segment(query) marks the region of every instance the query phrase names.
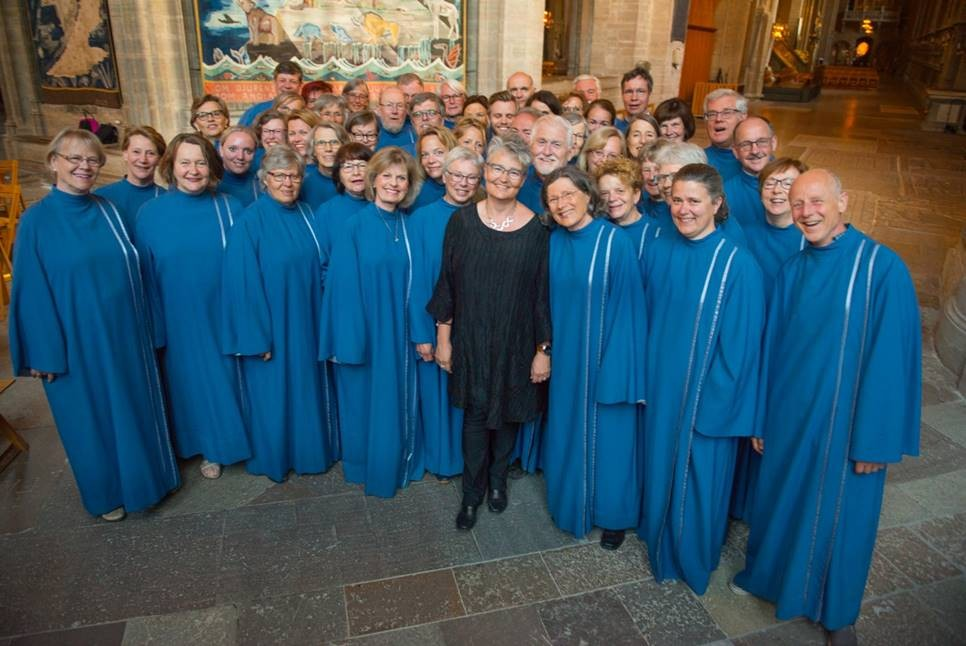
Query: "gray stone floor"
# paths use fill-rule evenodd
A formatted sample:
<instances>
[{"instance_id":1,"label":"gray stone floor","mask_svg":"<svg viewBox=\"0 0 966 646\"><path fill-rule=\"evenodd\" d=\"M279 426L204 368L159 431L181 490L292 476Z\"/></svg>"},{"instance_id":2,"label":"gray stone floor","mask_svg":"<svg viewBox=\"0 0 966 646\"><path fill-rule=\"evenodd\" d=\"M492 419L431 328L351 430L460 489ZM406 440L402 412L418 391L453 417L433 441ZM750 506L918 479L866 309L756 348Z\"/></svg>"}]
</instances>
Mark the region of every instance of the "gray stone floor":
<instances>
[{"instance_id":1,"label":"gray stone floor","mask_svg":"<svg viewBox=\"0 0 966 646\"><path fill-rule=\"evenodd\" d=\"M594 536L582 543L554 529L546 511L542 479L534 476L511 482L510 507L501 517L484 512L475 531L461 534L452 528L459 484L426 479L389 500L369 498L343 481L338 467L320 477L294 477L282 485L245 474L241 467L230 467L219 481L202 481L195 460L183 464L184 486L155 510L112 525L90 518L83 510L39 384L22 378L0 398L0 412L22 431L32 448L0 475L0 644L269 644L273 643L472 644L821 644L821 632L807 621L776 622L771 605L729 593L725 583L742 565L746 526L735 522L708 592L699 598L681 584L655 584L641 543L633 537L616 554L601 551ZM766 104L753 106L776 122L782 151L839 171L852 193L852 218L859 226L899 250L914 273L922 304L925 341L921 456L890 469L877 547L858 630L862 644L966 644L966 405L931 349L943 253L965 223L963 138L921 134L907 98L890 87L856 97L833 90L809 106ZM0 367L9 372L5 330L0 335ZM38 175L28 177L28 197L42 194Z\"/></svg>"}]
</instances>

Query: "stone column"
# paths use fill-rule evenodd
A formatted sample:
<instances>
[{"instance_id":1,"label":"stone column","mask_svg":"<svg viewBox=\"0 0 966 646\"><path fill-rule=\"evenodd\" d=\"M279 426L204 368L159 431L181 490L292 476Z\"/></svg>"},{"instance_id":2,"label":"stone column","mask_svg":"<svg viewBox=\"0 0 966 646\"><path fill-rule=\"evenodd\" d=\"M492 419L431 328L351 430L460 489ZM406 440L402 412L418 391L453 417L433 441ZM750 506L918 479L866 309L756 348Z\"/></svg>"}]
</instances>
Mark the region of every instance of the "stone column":
<instances>
[{"instance_id":1,"label":"stone column","mask_svg":"<svg viewBox=\"0 0 966 646\"><path fill-rule=\"evenodd\" d=\"M749 32L749 58L744 70L744 95L750 98L760 98L763 93L764 72L769 62L773 39L771 33L771 29L774 23L777 10L777 0L758 0L753 11L752 26Z\"/></svg>"},{"instance_id":2,"label":"stone column","mask_svg":"<svg viewBox=\"0 0 966 646\"><path fill-rule=\"evenodd\" d=\"M957 376L958 390L966 396L966 227L961 232L959 245L947 254L942 280L943 286L942 294L943 304L935 334L936 352L941 362Z\"/></svg>"},{"instance_id":3,"label":"stone column","mask_svg":"<svg viewBox=\"0 0 966 646\"><path fill-rule=\"evenodd\" d=\"M522 71L532 76L537 87L542 83L543 28L543 12L544 2L540 0L488 0L479 4L475 30L467 30L470 47L475 47L476 55L470 58L476 61L475 77L477 92L486 95L505 88L507 77L517 71Z\"/></svg>"},{"instance_id":4,"label":"stone column","mask_svg":"<svg viewBox=\"0 0 966 646\"><path fill-rule=\"evenodd\" d=\"M0 48L0 79L6 114L5 129L5 146L7 155L14 156L13 138L18 135L42 135L44 128L36 80L36 65L32 60L34 48L29 32L29 26L25 12L25 3L15 2L0 3L0 32L3 44Z\"/></svg>"}]
</instances>

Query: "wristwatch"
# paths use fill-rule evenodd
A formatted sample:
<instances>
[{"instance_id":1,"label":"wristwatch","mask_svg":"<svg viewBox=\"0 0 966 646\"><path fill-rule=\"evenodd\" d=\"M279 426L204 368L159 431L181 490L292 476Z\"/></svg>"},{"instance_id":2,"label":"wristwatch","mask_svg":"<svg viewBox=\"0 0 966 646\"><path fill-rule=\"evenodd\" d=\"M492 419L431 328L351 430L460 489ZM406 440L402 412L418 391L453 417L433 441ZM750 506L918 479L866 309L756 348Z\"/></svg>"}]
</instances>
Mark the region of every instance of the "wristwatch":
<instances>
[{"instance_id":1,"label":"wristwatch","mask_svg":"<svg viewBox=\"0 0 966 646\"><path fill-rule=\"evenodd\" d=\"M551 354L551 342L545 342L537 345L537 351L544 354L549 357Z\"/></svg>"}]
</instances>

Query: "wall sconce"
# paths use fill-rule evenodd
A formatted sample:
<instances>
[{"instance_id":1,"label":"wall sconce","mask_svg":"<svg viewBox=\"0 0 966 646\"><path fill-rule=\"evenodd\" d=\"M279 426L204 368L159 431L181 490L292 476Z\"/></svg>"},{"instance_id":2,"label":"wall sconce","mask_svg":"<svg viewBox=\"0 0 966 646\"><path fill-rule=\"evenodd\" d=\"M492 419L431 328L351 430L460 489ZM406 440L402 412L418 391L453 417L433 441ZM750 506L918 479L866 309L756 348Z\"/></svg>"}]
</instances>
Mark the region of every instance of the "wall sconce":
<instances>
[{"instance_id":1,"label":"wall sconce","mask_svg":"<svg viewBox=\"0 0 966 646\"><path fill-rule=\"evenodd\" d=\"M772 27L772 35L775 41L783 41L788 30L788 26L783 23L779 23L775 22Z\"/></svg>"},{"instance_id":2,"label":"wall sconce","mask_svg":"<svg viewBox=\"0 0 966 646\"><path fill-rule=\"evenodd\" d=\"M871 35L874 30L871 19L864 19L861 24L861 30L867 35Z\"/></svg>"},{"instance_id":3,"label":"wall sconce","mask_svg":"<svg viewBox=\"0 0 966 646\"><path fill-rule=\"evenodd\" d=\"M553 27L554 21L553 16L551 11L545 10L543 13L543 22L545 30L549 30Z\"/></svg>"}]
</instances>

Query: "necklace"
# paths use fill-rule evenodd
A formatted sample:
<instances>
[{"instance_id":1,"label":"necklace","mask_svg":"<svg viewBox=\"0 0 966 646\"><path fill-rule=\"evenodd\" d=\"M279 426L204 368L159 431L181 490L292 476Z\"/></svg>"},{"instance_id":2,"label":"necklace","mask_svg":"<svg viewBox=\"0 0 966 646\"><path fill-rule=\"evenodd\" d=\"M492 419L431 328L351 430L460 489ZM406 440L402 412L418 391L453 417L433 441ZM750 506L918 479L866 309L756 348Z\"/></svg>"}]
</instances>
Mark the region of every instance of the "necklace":
<instances>
[{"instance_id":1,"label":"necklace","mask_svg":"<svg viewBox=\"0 0 966 646\"><path fill-rule=\"evenodd\" d=\"M504 231L514 223L515 203L514 206L510 211L509 215L504 218L502 222L498 223L490 217L488 213L489 209L487 209L487 213L484 217L484 223L489 227L497 231Z\"/></svg>"},{"instance_id":2,"label":"necklace","mask_svg":"<svg viewBox=\"0 0 966 646\"><path fill-rule=\"evenodd\" d=\"M376 209L380 220L384 225L389 233L393 236L393 242L399 242L399 224L401 216L396 218L394 228L390 228L387 219L387 214L392 215L392 212L387 212L376 205Z\"/></svg>"}]
</instances>

